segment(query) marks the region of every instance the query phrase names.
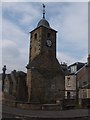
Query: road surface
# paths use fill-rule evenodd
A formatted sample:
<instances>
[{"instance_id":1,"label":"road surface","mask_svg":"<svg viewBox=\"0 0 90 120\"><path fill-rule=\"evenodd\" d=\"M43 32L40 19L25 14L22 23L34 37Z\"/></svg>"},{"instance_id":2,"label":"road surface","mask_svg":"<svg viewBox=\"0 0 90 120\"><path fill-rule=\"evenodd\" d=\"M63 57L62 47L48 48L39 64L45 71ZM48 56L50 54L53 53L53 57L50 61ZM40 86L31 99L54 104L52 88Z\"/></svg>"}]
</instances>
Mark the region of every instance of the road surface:
<instances>
[{"instance_id":1,"label":"road surface","mask_svg":"<svg viewBox=\"0 0 90 120\"><path fill-rule=\"evenodd\" d=\"M89 110L87 109L82 109L72 110L56 111L45 111L37 110L39 111L34 110L36 111L31 110L27 110L16 108L3 105L2 108L2 114L3 118L23 118L25 120L54 120L52 119L57 120L78 120L82 119L80 120L85 120L89 119Z\"/></svg>"}]
</instances>

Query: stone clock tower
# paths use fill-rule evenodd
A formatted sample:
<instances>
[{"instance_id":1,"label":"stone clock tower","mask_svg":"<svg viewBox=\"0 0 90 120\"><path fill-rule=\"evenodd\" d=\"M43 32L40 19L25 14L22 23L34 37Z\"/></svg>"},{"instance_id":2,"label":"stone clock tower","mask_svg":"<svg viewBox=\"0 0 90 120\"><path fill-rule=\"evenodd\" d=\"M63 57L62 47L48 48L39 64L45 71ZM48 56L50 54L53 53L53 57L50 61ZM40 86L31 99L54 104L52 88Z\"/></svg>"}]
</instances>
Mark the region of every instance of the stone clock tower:
<instances>
[{"instance_id":1,"label":"stone clock tower","mask_svg":"<svg viewBox=\"0 0 90 120\"><path fill-rule=\"evenodd\" d=\"M29 58L29 62L27 66L27 77L28 95L28 101L31 102L49 103L55 103L56 101L64 98L64 75L63 70L62 70L60 65L56 57L56 35L57 31L51 28L49 23L45 18L45 7L43 4L43 17L38 23L36 28L30 32L30 49Z\"/></svg>"}]
</instances>

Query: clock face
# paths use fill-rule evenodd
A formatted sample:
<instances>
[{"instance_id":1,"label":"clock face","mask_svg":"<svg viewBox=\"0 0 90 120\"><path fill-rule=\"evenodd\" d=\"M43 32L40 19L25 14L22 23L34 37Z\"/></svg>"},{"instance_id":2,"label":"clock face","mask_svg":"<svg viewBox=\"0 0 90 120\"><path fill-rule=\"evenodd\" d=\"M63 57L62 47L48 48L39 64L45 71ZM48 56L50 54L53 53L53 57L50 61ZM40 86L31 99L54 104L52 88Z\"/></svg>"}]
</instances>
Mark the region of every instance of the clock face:
<instances>
[{"instance_id":1,"label":"clock face","mask_svg":"<svg viewBox=\"0 0 90 120\"><path fill-rule=\"evenodd\" d=\"M51 40L47 40L47 46L49 46L49 48L52 44Z\"/></svg>"}]
</instances>

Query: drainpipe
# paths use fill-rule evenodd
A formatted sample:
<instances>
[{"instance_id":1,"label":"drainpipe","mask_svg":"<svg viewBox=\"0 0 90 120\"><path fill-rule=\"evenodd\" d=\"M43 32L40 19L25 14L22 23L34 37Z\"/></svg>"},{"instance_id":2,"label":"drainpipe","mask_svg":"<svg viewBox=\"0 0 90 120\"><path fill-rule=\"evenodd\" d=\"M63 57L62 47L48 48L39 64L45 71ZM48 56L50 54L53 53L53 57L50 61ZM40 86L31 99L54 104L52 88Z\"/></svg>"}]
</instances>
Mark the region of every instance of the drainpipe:
<instances>
[{"instance_id":1,"label":"drainpipe","mask_svg":"<svg viewBox=\"0 0 90 120\"><path fill-rule=\"evenodd\" d=\"M78 99L79 95L78 94L79 90L78 85L77 74L75 74L76 80L76 103L77 107L78 105L79 100L78 102L79 97Z\"/></svg>"}]
</instances>

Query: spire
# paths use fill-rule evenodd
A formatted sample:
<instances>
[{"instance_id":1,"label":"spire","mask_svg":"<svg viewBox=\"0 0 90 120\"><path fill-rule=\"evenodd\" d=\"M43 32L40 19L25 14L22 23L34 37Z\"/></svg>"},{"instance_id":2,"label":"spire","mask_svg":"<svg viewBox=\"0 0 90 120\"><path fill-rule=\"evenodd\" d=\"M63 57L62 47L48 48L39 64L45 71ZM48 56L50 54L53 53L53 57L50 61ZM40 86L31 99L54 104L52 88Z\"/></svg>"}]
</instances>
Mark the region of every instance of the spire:
<instances>
[{"instance_id":1,"label":"spire","mask_svg":"<svg viewBox=\"0 0 90 120\"><path fill-rule=\"evenodd\" d=\"M45 5L43 3L43 17L45 20Z\"/></svg>"}]
</instances>

